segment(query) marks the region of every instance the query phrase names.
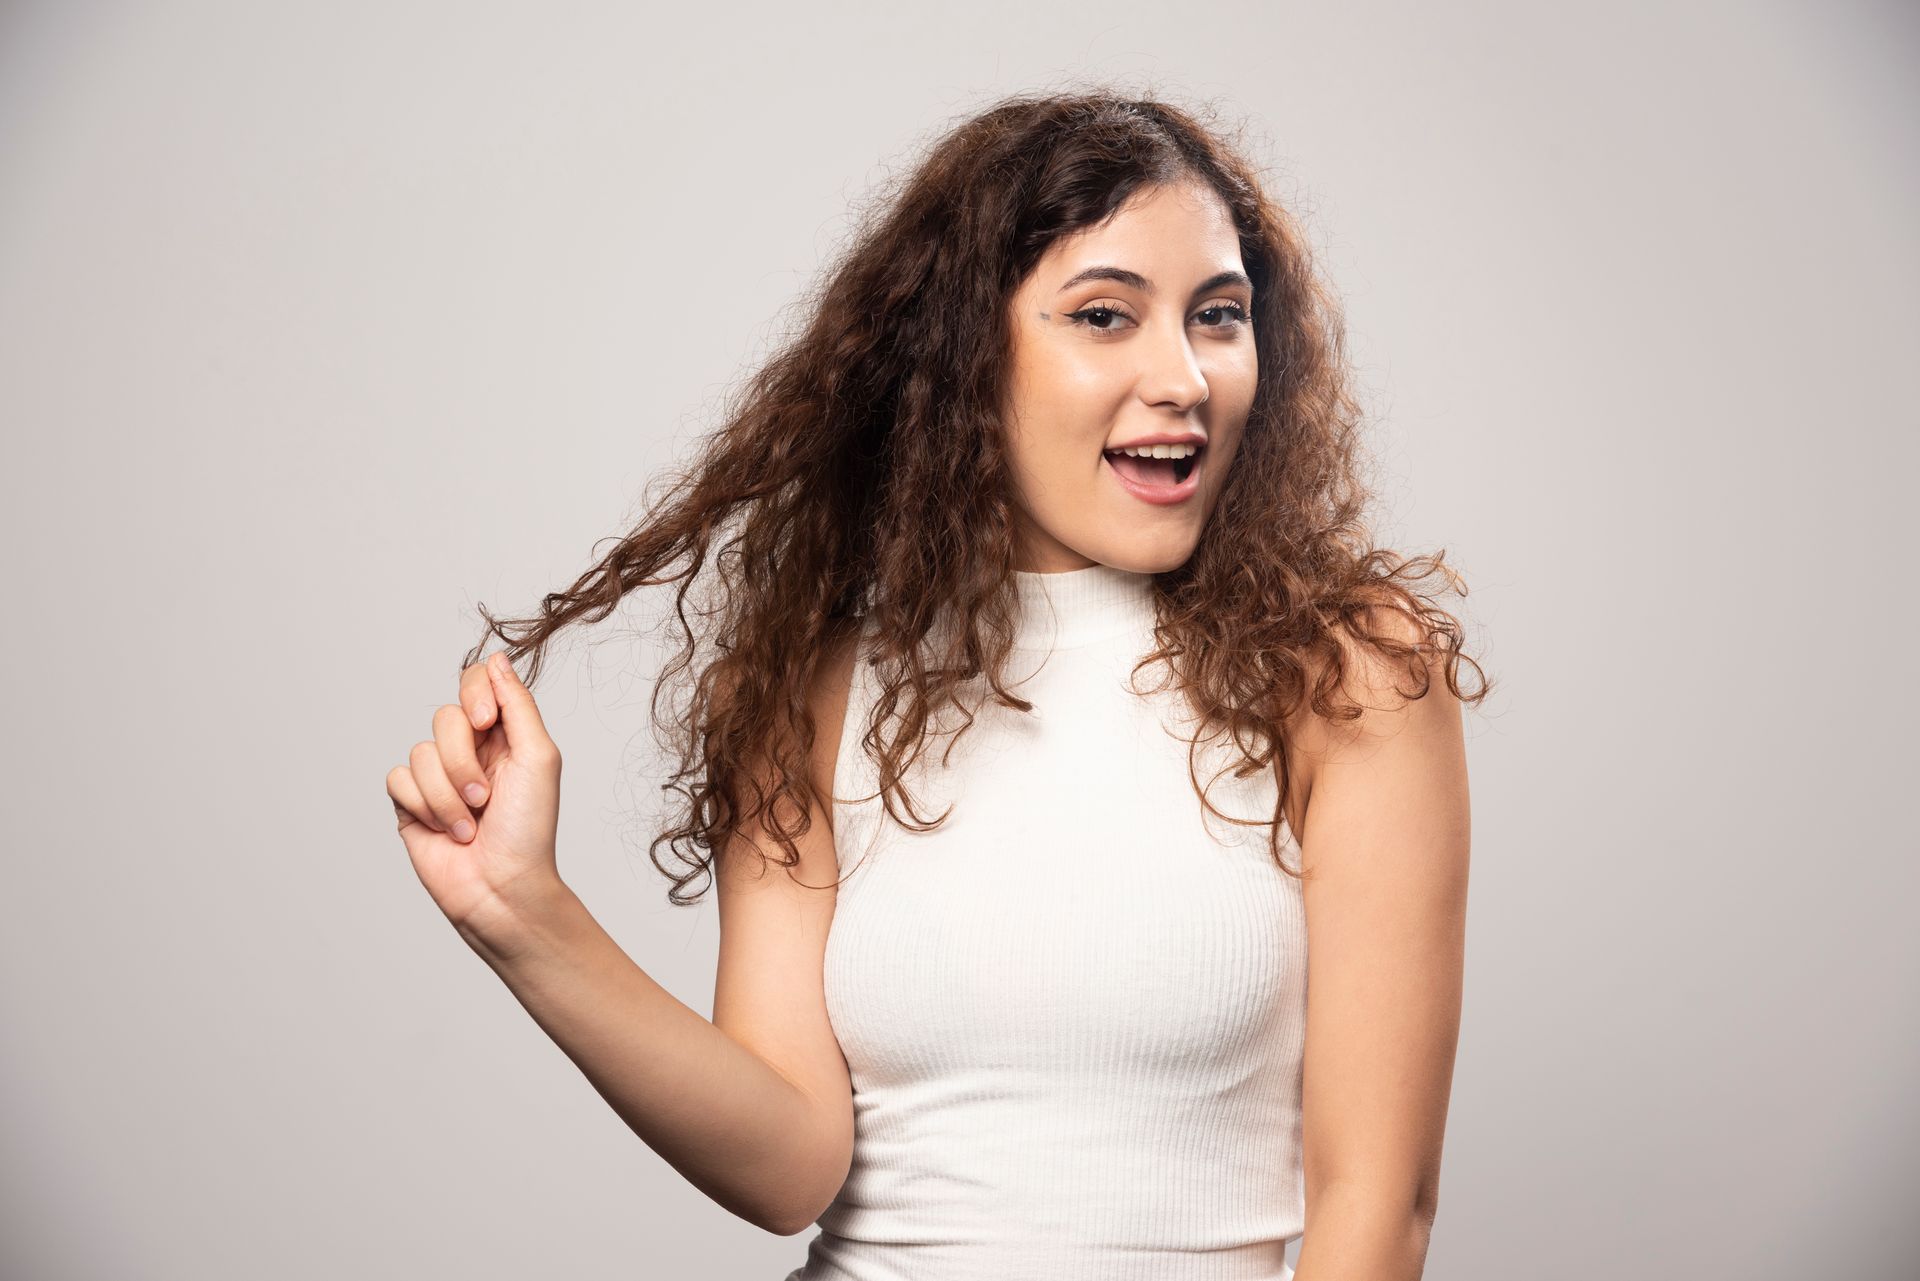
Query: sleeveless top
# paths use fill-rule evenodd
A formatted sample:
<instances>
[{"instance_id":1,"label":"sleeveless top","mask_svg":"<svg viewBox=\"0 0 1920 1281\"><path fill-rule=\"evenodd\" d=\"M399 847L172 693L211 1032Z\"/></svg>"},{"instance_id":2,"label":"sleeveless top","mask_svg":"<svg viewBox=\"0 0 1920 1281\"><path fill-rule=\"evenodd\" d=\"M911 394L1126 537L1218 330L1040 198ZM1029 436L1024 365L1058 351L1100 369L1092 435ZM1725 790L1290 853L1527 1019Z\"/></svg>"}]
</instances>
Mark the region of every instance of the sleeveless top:
<instances>
[{"instance_id":1,"label":"sleeveless top","mask_svg":"<svg viewBox=\"0 0 1920 1281\"><path fill-rule=\"evenodd\" d=\"M1027 714L970 697L975 722L953 743L959 712L946 708L906 780L920 817L947 819L923 834L901 828L876 799L877 769L862 747L879 679L863 636L835 770L834 825L841 875L823 969L828 1015L850 1071L856 1125L851 1170L789 1281L1010 1281L1290 1281L1284 1247L1304 1231L1301 1091L1307 951L1300 883L1273 863L1267 826L1235 826L1203 810L1188 768L1196 725L1163 662L1129 674L1154 641L1153 576L1098 565L1063 573L1018 573L1017 645L1004 684L1036 706ZM1195 752L1194 772L1217 811L1264 824L1274 816L1278 782L1269 768L1235 779L1230 739L1221 735ZM1297 870L1300 846L1282 822L1280 851Z\"/></svg>"}]
</instances>

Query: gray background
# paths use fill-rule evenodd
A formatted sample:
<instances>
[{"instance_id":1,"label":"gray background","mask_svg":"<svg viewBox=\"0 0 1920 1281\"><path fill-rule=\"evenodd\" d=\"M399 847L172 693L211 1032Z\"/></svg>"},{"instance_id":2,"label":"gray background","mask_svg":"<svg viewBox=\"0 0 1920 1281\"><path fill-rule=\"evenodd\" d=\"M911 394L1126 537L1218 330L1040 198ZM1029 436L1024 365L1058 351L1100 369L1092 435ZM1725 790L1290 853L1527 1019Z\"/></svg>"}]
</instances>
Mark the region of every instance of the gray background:
<instances>
[{"instance_id":1,"label":"gray background","mask_svg":"<svg viewBox=\"0 0 1920 1281\"><path fill-rule=\"evenodd\" d=\"M0 1269L8 1278L784 1277L811 1236L771 1237L720 1210L633 1137L436 911L396 837L382 778L423 737L487 606L523 614L635 518L643 483L690 448L728 386L761 357L863 196L938 132L1007 91L1099 80L1222 104L1305 223L1341 296L1376 433L1388 541L1411 551L1443 546L1469 577L1472 640L1504 686L1468 723L1476 834L1464 1018L1429 1279L1912 1277L1919 1241L1917 844L1902 791L1913 762L1912 360L1920 335L1914 9L1894 4L802 6L503 4L11 4L0 10L0 423L4 423L6 873L0 967ZM608 623L564 651L537 693L567 760L560 869L632 957L691 1006L710 1012L716 913L671 908L642 848L660 774L645 709L659 652Z\"/></svg>"}]
</instances>

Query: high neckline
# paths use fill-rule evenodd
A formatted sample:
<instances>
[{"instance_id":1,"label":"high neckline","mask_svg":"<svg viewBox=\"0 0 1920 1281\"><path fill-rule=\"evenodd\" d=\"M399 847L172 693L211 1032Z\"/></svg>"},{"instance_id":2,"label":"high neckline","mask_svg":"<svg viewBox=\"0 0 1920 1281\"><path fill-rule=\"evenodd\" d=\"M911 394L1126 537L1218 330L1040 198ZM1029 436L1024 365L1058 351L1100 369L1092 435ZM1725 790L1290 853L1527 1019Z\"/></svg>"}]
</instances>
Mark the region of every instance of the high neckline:
<instances>
[{"instance_id":1,"label":"high neckline","mask_svg":"<svg viewBox=\"0 0 1920 1281\"><path fill-rule=\"evenodd\" d=\"M1015 646L1024 649L1056 649L1088 644L1139 629L1150 630L1155 616L1154 574L1136 573L1097 563L1080 569L1047 573L1014 570L1020 616L1016 623Z\"/></svg>"}]
</instances>

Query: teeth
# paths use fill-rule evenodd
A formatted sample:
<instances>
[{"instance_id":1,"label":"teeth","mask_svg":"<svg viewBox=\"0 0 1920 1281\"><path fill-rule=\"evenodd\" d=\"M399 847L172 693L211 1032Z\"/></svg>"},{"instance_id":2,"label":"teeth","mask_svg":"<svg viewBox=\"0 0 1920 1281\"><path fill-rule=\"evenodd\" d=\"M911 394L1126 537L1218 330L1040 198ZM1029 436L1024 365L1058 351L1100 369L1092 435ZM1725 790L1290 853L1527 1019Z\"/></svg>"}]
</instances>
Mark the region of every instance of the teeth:
<instances>
[{"instance_id":1,"label":"teeth","mask_svg":"<svg viewBox=\"0 0 1920 1281\"><path fill-rule=\"evenodd\" d=\"M1138 457L1167 458L1185 458L1198 453L1199 446L1191 444L1163 444L1150 446L1133 447L1117 450L1109 450L1108 453L1121 453Z\"/></svg>"}]
</instances>

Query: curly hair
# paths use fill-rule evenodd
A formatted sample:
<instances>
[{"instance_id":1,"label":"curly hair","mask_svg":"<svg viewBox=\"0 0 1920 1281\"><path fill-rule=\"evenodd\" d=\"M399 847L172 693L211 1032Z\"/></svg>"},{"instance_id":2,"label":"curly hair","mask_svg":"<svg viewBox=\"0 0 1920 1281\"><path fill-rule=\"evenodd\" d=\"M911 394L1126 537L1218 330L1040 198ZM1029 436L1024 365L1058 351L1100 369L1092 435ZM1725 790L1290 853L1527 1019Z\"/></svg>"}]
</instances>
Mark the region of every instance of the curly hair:
<instances>
[{"instance_id":1,"label":"curly hair","mask_svg":"<svg viewBox=\"0 0 1920 1281\"><path fill-rule=\"evenodd\" d=\"M817 796L807 766L817 732L807 693L830 647L864 624L873 637L859 659L886 672L861 748L876 762L883 806L897 823L928 831L904 780L942 706L961 707L962 688L982 678L1001 706L1032 710L1001 683L1014 636L1016 527L1001 411L1011 339L1009 298L1055 239L1103 221L1142 187L1198 178L1226 202L1254 290L1253 330L1260 376L1238 453L1193 555L1177 569L1154 575L1155 649L1202 720L1201 740L1229 732L1240 752L1236 776L1271 768L1280 782L1270 852L1290 876L1278 839L1290 783L1283 731L1301 702L1333 721L1362 715L1343 691L1346 665L1357 647L1408 669L1422 698L1436 665L1456 698L1479 702L1461 690L1462 625L1416 586L1434 573L1465 595L1443 552L1409 559L1372 545L1358 439L1361 411L1348 385L1343 321L1295 223L1264 191L1231 136L1158 97L1082 92L1014 95L941 135L916 167L887 186L803 304L803 324L730 398L721 425L649 504L651 514L566 590L544 595L537 617L500 620L480 606L488 631L462 662L472 664L496 635L536 682L544 649L562 627L604 619L635 588L675 583L681 645L654 692L653 717L679 758L666 785L685 802L648 848L676 906L699 901L686 887L756 819L794 868ZM714 653L697 671L683 709L663 720L659 690L691 668L702 641L687 621L688 595L710 558L716 581L701 610ZM662 845L675 852L682 872L661 862Z\"/></svg>"}]
</instances>

